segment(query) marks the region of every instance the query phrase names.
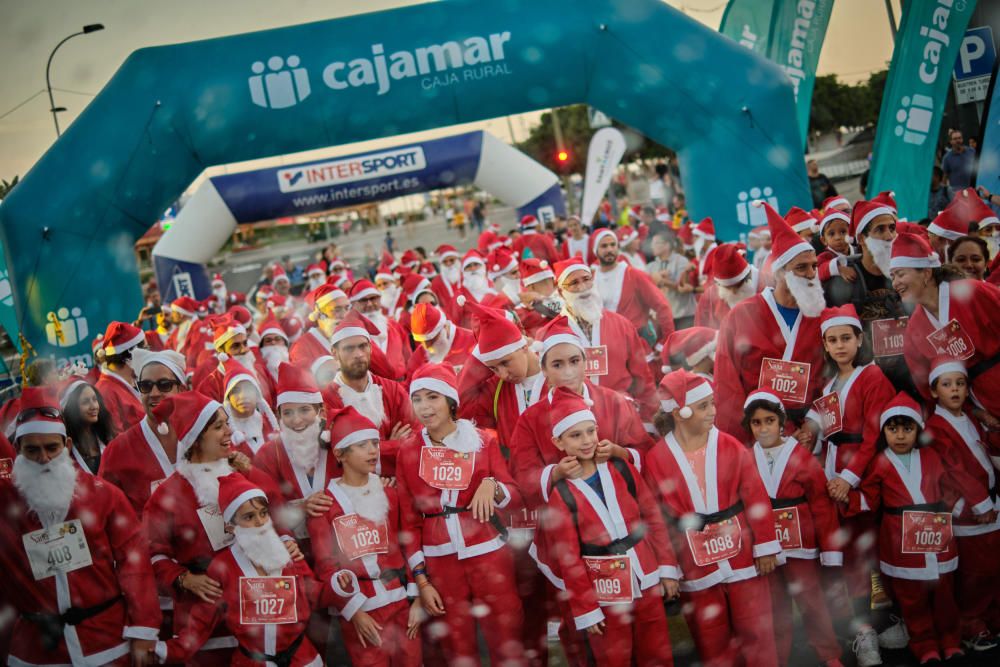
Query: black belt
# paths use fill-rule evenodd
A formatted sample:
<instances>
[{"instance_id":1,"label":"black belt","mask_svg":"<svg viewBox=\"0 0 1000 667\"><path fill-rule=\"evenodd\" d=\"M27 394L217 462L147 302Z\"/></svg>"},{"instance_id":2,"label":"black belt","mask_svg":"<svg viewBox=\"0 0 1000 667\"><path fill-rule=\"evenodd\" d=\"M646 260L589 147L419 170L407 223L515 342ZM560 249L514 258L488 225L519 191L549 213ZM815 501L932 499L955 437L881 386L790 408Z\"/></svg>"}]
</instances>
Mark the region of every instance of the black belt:
<instances>
[{"instance_id":1,"label":"black belt","mask_svg":"<svg viewBox=\"0 0 1000 667\"><path fill-rule=\"evenodd\" d=\"M246 649L242 644L238 645L239 650L246 656L255 661L264 662L271 662L280 667L289 667L295 655L305 638L304 630L287 648L273 655L263 653Z\"/></svg>"},{"instance_id":2,"label":"black belt","mask_svg":"<svg viewBox=\"0 0 1000 667\"><path fill-rule=\"evenodd\" d=\"M946 505L942 502L937 502L933 503L927 503L898 506L883 506L884 513L895 515L901 515L907 511L933 512L938 513L947 511Z\"/></svg>"},{"instance_id":3,"label":"black belt","mask_svg":"<svg viewBox=\"0 0 1000 667\"><path fill-rule=\"evenodd\" d=\"M967 368L968 377L970 383L983 374L1000 364L1000 353L991 357L983 360Z\"/></svg>"},{"instance_id":4,"label":"black belt","mask_svg":"<svg viewBox=\"0 0 1000 667\"><path fill-rule=\"evenodd\" d=\"M624 555L632 548L642 540L646 533L646 528L643 525L623 538L614 540L606 545L601 545L590 543L580 543L580 552L582 556L601 556Z\"/></svg>"},{"instance_id":5,"label":"black belt","mask_svg":"<svg viewBox=\"0 0 1000 667\"><path fill-rule=\"evenodd\" d=\"M710 514L690 513L681 518L667 517L676 525L684 523L684 528L699 531L703 529L705 525L719 523L736 516L740 514L744 511L744 505L742 499L733 505L721 511Z\"/></svg>"},{"instance_id":6,"label":"black belt","mask_svg":"<svg viewBox=\"0 0 1000 667\"><path fill-rule=\"evenodd\" d=\"M385 584L397 579L403 588L406 588L408 580L405 568L397 568L393 569L382 570L378 577L372 578L374 577L359 576L358 578L362 580L374 581L378 580Z\"/></svg>"},{"instance_id":7,"label":"black belt","mask_svg":"<svg viewBox=\"0 0 1000 667\"><path fill-rule=\"evenodd\" d=\"M838 446L849 444L860 444L864 442L864 438L862 433L854 433L841 431L830 436L826 439L828 443Z\"/></svg>"},{"instance_id":8,"label":"black belt","mask_svg":"<svg viewBox=\"0 0 1000 667\"><path fill-rule=\"evenodd\" d=\"M468 506L462 507L448 506L444 506L442 512L432 513L422 513L423 518L430 518L443 516L446 517L450 515L462 513L470 511ZM507 528L503 523L498 514L496 512L490 517L489 522L498 532L505 541L508 537L508 532Z\"/></svg>"},{"instance_id":9,"label":"black belt","mask_svg":"<svg viewBox=\"0 0 1000 667\"><path fill-rule=\"evenodd\" d=\"M54 650L59 644L63 637L64 625L76 626L93 617L109 609L122 601L122 596L118 595L93 606L83 608L71 606L63 614L53 614L42 612L25 612L21 615L27 620L37 625L41 635L43 647L48 651Z\"/></svg>"},{"instance_id":10,"label":"black belt","mask_svg":"<svg viewBox=\"0 0 1000 667\"><path fill-rule=\"evenodd\" d=\"M797 496L799 497L785 498L772 498L770 501L773 509L784 509L789 508L806 503L808 499L804 496Z\"/></svg>"}]
</instances>

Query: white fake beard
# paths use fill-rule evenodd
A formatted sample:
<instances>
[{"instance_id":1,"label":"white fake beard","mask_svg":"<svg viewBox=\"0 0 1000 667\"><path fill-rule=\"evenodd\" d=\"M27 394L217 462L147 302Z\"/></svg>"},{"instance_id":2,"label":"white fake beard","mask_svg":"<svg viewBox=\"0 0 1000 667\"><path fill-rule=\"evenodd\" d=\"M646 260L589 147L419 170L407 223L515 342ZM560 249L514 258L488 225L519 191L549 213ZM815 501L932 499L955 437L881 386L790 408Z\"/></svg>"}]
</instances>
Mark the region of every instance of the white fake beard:
<instances>
[{"instance_id":1,"label":"white fake beard","mask_svg":"<svg viewBox=\"0 0 1000 667\"><path fill-rule=\"evenodd\" d=\"M236 355L232 357L234 359L250 372L251 375L256 378L256 370L255 366L256 358L252 350L248 350L247 352L241 355Z\"/></svg>"},{"instance_id":2,"label":"white fake beard","mask_svg":"<svg viewBox=\"0 0 1000 667\"><path fill-rule=\"evenodd\" d=\"M13 483L28 504L29 508L35 512L44 526L48 526L65 519L74 494L77 472L68 449L64 449L61 453L46 464L39 464L21 455L15 458L12 471Z\"/></svg>"},{"instance_id":3,"label":"white fake beard","mask_svg":"<svg viewBox=\"0 0 1000 667\"><path fill-rule=\"evenodd\" d=\"M269 573L279 572L291 562L291 558L284 544L276 533L273 522L269 519L266 524L259 527L252 527L234 526L233 532L235 541L253 563Z\"/></svg>"},{"instance_id":4,"label":"white fake beard","mask_svg":"<svg viewBox=\"0 0 1000 667\"><path fill-rule=\"evenodd\" d=\"M457 263L450 266L441 265L441 275L445 281L452 285L456 285L459 281L461 277L461 266Z\"/></svg>"},{"instance_id":5,"label":"white fake beard","mask_svg":"<svg viewBox=\"0 0 1000 667\"><path fill-rule=\"evenodd\" d=\"M705 247L709 240L701 236L696 235L694 242L694 248L695 256L700 259L702 257L702 253Z\"/></svg>"},{"instance_id":6,"label":"white fake beard","mask_svg":"<svg viewBox=\"0 0 1000 667\"><path fill-rule=\"evenodd\" d=\"M308 284L307 291L311 291L316 289L321 286L326 282L326 279L322 277L315 278L308 278Z\"/></svg>"},{"instance_id":7,"label":"white fake beard","mask_svg":"<svg viewBox=\"0 0 1000 667\"><path fill-rule=\"evenodd\" d=\"M595 286L586 291L577 293L567 292L562 293L568 307L573 314L591 324L598 322L601 318L603 310L603 302Z\"/></svg>"},{"instance_id":8,"label":"white fake beard","mask_svg":"<svg viewBox=\"0 0 1000 667\"><path fill-rule=\"evenodd\" d=\"M489 292L490 286L486 274L485 269L470 271L465 271L463 279L463 284L466 288L473 296L477 302L482 300L485 295Z\"/></svg>"},{"instance_id":9,"label":"white fake beard","mask_svg":"<svg viewBox=\"0 0 1000 667\"><path fill-rule=\"evenodd\" d=\"M400 287L396 285L390 285L383 289L380 294L380 305L385 309L391 311L395 306L399 295Z\"/></svg>"},{"instance_id":10,"label":"white fake beard","mask_svg":"<svg viewBox=\"0 0 1000 667\"><path fill-rule=\"evenodd\" d=\"M348 387L340 386L339 392L345 406L352 406L361 414L373 422L378 428L385 418L381 387L370 382L365 392L356 392Z\"/></svg>"},{"instance_id":11,"label":"white fake beard","mask_svg":"<svg viewBox=\"0 0 1000 667\"><path fill-rule=\"evenodd\" d=\"M519 281L509 278L505 276L501 276L495 281L495 285L510 299L512 303L516 305L520 303L519 286Z\"/></svg>"},{"instance_id":12,"label":"white fake beard","mask_svg":"<svg viewBox=\"0 0 1000 667\"><path fill-rule=\"evenodd\" d=\"M803 315L807 317L818 317L826 306L824 293L817 277L812 280L805 279L789 272L785 272L785 282Z\"/></svg>"},{"instance_id":13,"label":"white fake beard","mask_svg":"<svg viewBox=\"0 0 1000 667\"><path fill-rule=\"evenodd\" d=\"M891 258L892 242L868 237L865 242L871 255L876 265L885 277L890 276Z\"/></svg>"},{"instance_id":14,"label":"white fake beard","mask_svg":"<svg viewBox=\"0 0 1000 667\"><path fill-rule=\"evenodd\" d=\"M367 520L374 522L382 522L386 517L390 506L380 478L376 475L369 475L368 481L364 487L356 487L341 485L350 499L356 514Z\"/></svg>"},{"instance_id":15,"label":"white fake beard","mask_svg":"<svg viewBox=\"0 0 1000 667\"><path fill-rule=\"evenodd\" d=\"M376 341L381 349L386 351L388 327L389 322L387 317L383 311L380 309L370 313L363 313L363 315L373 323L379 332L375 337Z\"/></svg>"},{"instance_id":16,"label":"white fake beard","mask_svg":"<svg viewBox=\"0 0 1000 667\"><path fill-rule=\"evenodd\" d=\"M263 443L264 438L263 433L263 416L259 408L250 416L245 418L239 417L227 402L225 406L229 419L230 425L234 432L234 435L237 431L243 435L248 446L256 453L258 447L254 447L253 442L259 443Z\"/></svg>"},{"instance_id":17,"label":"white fake beard","mask_svg":"<svg viewBox=\"0 0 1000 667\"><path fill-rule=\"evenodd\" d=\"M313 470L317 464L319 447L320 422L319 418L299 433L284 425L280 425L280 434L291 463L296 468L306 472Z\"/></svg>"},{"instance_id":18,"label":"white fake beard","mask_svg":"<svg viewBox=\"0 0 1000 667\"><path fill-rule=\"evenodd\" d=\"M189 482L194 490L200 506L218 505L219 479L234 472L227 459L220 459L212 462L195 463L185 460L179 461L176 465L177 472Z\"/></svg>"},{"instance_id":19,"label":"white fake beard","mask_svg":"<svg viewBox=\"0 0 1000 667\"><path fill-rule=\"evenodd\" d=\"M742 301L754 295L755 289L752 279L747 281L735 287L717 285L718 295L732 308Z\"/></svg>"},{"instance_id":20,"label":"white fake beard","mask_svg":"<svg viewBox=\"0 0 1000 667\"><path fill-rule=\"evenodd\" d=\"M280 363L289 361L289 349L283 345L278 344L276 345L269 345L260 349L261 354L265 361L266 367L276 381L277 380L278 370Z\"/></svg>"}]
</instances>

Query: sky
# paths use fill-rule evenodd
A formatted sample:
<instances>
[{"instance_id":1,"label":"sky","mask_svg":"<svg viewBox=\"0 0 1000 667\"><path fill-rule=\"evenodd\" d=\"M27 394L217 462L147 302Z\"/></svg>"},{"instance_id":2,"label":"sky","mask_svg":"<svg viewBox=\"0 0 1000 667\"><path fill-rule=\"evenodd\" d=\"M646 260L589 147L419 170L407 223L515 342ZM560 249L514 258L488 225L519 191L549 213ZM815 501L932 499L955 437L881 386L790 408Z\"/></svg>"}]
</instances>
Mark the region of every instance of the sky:
<instances>
[{"instance_id":1,"label":"sky","mask_svg":"<svg viewBox=\"0 0 1000 667\"><path fill-rule=\"evenodd\" d=\"M107 82L130 53L138 48L197 40L261 30L420 3L406 0L173 0L164 3L147 0L0 0L0 59L5 69L0 81L0 179L25 174L57 138L45 89L45 64L53 47L64 37L91 23L103 23L106 30L76 37L64 44L53 59L51 78L56 105L68 108L58 116L65 129ZM891 57L892 40L884 3L877 0L836 0L818 68L819 75L835 74L848 84L865 80L870 73L886 67ZM505 140L523 141L540 114L535 112L505 118L407 135L407 139L380 140L213 168L206 175L230 169L254 168L358 151L482 128ZM713 29L718 29L726 0L666 0L669 4ZM892 0L898 21L900 0Z\"/></svg>"}]
</instances>

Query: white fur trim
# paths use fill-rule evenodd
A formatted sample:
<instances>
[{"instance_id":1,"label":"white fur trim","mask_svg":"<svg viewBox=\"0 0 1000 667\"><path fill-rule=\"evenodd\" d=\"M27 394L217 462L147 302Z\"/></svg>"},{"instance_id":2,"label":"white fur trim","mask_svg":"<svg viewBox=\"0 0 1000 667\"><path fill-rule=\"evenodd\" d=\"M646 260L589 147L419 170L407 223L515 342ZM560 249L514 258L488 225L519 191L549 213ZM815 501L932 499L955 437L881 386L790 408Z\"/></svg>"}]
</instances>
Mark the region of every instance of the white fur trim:
<instances>
[{"instance_id":1,"label":"white fur trim","mask_svg":"<svg viewBox=\"0 0 1000 667\"><path fill-rule=\"evenodd\" d=\"M236 325L228 327L224 333L217 338L213 338L213 344L217 350L236 335L245 334L247 333L245 327L241 324L236 324Z\"/></svg>"},{"instance_id":2,"label":"white fur trim","mask_svg":"<svg viewBox=\"0 0 1000 667\"><path fill-rule=\"evenodd\" d=\"M685 396L685 406L691 405L713 394L712 386L708 382L704 381L688 391Z\"/></svg>"},{"instance_id":3,"label":"white fur trim","mask_svg":"<svg viewBox=\"0 0 1000 667\"><path fill-rule=\"evenodd\" d=\"M804 241L797 243L773 260L772 265L772 269L776 271L782 268L798 255L808 251L815 251L812 245Z\"/></svg>"},{"instance_id":4,"label":"white fur trim","mask_svg":"<svg viewBox=\"0 0 1000 667\"><path fill-rule=\"evenodd\" d=\"M927 230L928 232L947 239L953 241L964 236L959 232L947 229L937 224L936 220L928 225Z\"/></svg>"},{"instance_id":5,"label":"white fur trim","mask_svg":"<svg viewBox=\"0 0 1000 667\"><path fill-rule=\"evenodd\" d=\"M597 421L595 415L589 409L578 411L568 415L552 426L552 436L559 437L565 432L575 425L585 421Z\"/></svg>"},{"instance_id":6,"label":"white fur trim","mask_svg":"<svg viewBox=\"0 0 1000 667\"><path fill-rule=\"evenodd\" d=\"M485 259L478 256L471 256L462 261L462 267L463 271L469 266L473 264L480 264L485 266Z\"/></svg>"},{"instance_id":7,"label":"white fur trim","mask_svg":"<svg viewBox=\"0 0 1000 667\"><path fill-rule=\"evenodd\" d=\"M928 383L931 384L938 378L945 373L958 372L967 377L968 373L967 369L963 363L959 361L949 361L933 368L929 375Z\"/></svg>"},{"instance_id":8,"label":"white fur trim","mask_svg":"<svg viewBox=\"0 0 1000 667\"><path fill-rule=\"evenodd\" d=\"M869 211L860 219L853 235L857 236L864 232L869 223L876 217L883 215L890 215L895 217L896 213L893 209L886 206L880 206Z\"/></svg>"},{"instance_id":9,"label":"white fur trim","mask_svg":"<svg viewBox=\"0 0 1000 667\"><path fill-rule=\"evenodd\" d=\"M337 331L336 330L330 340L331 346L335 346L341 341L347 338L359 336L364 338L370 342L371 340L371 336L366 329L359 327L347 327Z\"/></svg>"},{"instance_id":10,"label":"white fur trim","mask_svg":"<svg viewBox=\"0 0 1000 667\"><path fill-rule=\"evenodd\" d=\"M817 222L814 218L809 218L791 226L794 232L800 232L816 228Z\"/></svg>"},{"instance_id":11,"label":"white fur trim","mask_svg":"<svg viewBox=\"0 0 1000 667\"><path fill-rule=\"evenodd\" d=\"M821 333L824 334L832 327L846 325L854 327L860 330L863 328L859 319L847 316L837 316L821 322Z\"/></svg>"},{"instance_id":12,"label":"white fur trim","mask_svg":"<svg viewBox=\"0 0 1000 667\"><path fill-rule=\"evenodd\" d=\"M837 567L843 565L843 552L820 552L819 556L821 565L828 567Z\"/></svg>"},{"instance_id":13,"label":"white fur trim","mask_svg":"<svg viewBox=\"0 0 1000 667\"><path fill-rule=\"evenodd\" d=\"M522 278L522 284L526 286L538 283L547 279L555 279L554 273L550 270L545 269L530 276Z\"/></svg>"},{"instance_id":14,"label":"white fur trim","mask_svg":"<svg viewBox=\"0 0 1000 667\"><path fill-rule=\"evenodd\" d=\"M412 397L414 393L420 390L426 390L438 393L450 398L459 404L459 395L457 389L448 384L448 383L438 379L429 377L423 377L412 381L409 390L409 395Z\"/></svg>"},{"instance_id":15,"label":"white fur trim","mask_svg":"<svg viewBox=\"0 0 1000 667\"><path fill-rule=\"evenodd\" d=\"M523 337L516 342L510 343L495 350L487 352L483 352L478 345L474 348L473 353L479 361L484 363L498 360L522 348L527 344Z\"/></svg>"},{"instance_id":16,"label":"white fur trim","mask_svg":"<svg viewBox=\"0 0 1000 667\"><path fill-rule=\"evenodd\" d=\"M18 425L15 432L15 441L23 436L31 434L57 434L66 437L66 429L63 421L45 420L31 420Z\"/></svg>"},{"instance_id":17,"label":"white fur trim","mask_svg":"<svg viewBox=\"0 0 1000 667\"><path fill-rule=\"evenodd\" d=\"M176 457L178 461L182 461L186 453L190 448L201 433L205 428L211 418L222 405L216 401L212 400L205 405L192 426L182 437L178 439Z\"/></svg>"},{"instance_id":18,"label":"white fur trim","mask_svg":"<svg viewBox=\"0 0 1000 667\"><path fill-rule=\"evenodd\" d=\"M584 271L593 276L593 270L588 266L582 263L574 263L563 269L556 279L557 284L561 284L567 276L576 271Z\"/></svg>"},{"instance_id":19,"label":"white fur trim","mask_svg":"<svg viewBox=\"0 0 1000 667\"><path fill-rule=\"evenodd\" d=\"M694 352L694 353L684 358L689 366L694 366L703 360L715 354L717 344L717 340L713 339L708 343Z\"/></svg>"},{"instance_id":20,"label":"white fur trim","mask_svg":"<svg viewBox=\"0 0 1000 667\"><path fill-rule=\"evenodd\" d=\"M932 253L932 255L925 257L892 257L890 261L890 270L900 268L936 268L941 266L940 260L936 253Z\"/></svg>"},{"instance_id":21,"label":"white fur trim","mask_svg":"<svg viewBox=\"0 0 1000 667\"><path fill-rule=\"evenodd\" d=\"M343 438L335 444L334 449L343 449L363 441L370 440L380 440L380 435L378 429L363 429L361 430L352 432Z\"/></svg>"},{"instance_id":22,"label":"white fur trim","mask_svg":"<svg viewBox=\"0 0 1000 667\"><path fill-rule=\"evenodd\" d=\"M235 513L243 503L253 498L263 498L266 502L267 498L265 492L258 488L253 488L245 491L230 502L222 512L224 521L229 523Z\"/></svg>"},{"instance_id":23,"label":"white fur trim","mask_svg":"<svg viewBox=\"0 0 1000 667\"><path fill-rule=\"evenodd\" d=\"M584 344L576 334L558 334L544 338L542 347L541 356L544 359L544 355L556 345L565 343L573 345L585 352Z\"/></svg>"},{"instance_id":24,"label":"white fur trim","mask_svg":"<svg viewBox=\"0 0 1000 667\"><path fill-rule=\"evenodd\" d=\"M279 393L276 400L276 404L279 408L283 405L289 403L315 404L319 404L323 403L323 399L321 393L317 392L310 392L288 391Z\"/></svg>"},{"instance_id":25,"label":"white fur trim","mask_svg":"<svg viewBox=\"0 0 1000 667\"><path fill-rule=\"evenodd\" d=\"M784 413L784 406L780 398L773 394L773 393L761 390L757 390L748 395L744 402L743 407L745 409L753 402L759 400L765 400L779 405Z\"/></svg>"},{"instance_id":26,"label":"white fur trim","mask_svg":"<svg viewBox=\"0 0 1000 667\"><path fill-rule=\"evenodd\" d=\"M370 287L363 290L357 294L351 296L349 299L351 303L355 303L366 298L374 296L380 296L380 294L374 287Z\"/></svg>"},{"instance_id":27,"label":"white fur trim","mask_svg":"<svg viewBox=\"0 0 1000 667\"><path fill-rule=\"evenodd\" d=\"M827 206L828 209L832 207L837 205L841 205L850 206L850 202L846 199L848 198L842 196L838 196L833 199Z\"/></svg>"},{"instance_id":28,"label":"white fur trim","mask_svg":"<svg viewBox=\"0 0 1000 667\"><path fill-rule=\"evenodd\" d=\"M321 355L315 359L312 363L310 367L310 371L315 378L317 372L322 365L327 362L337 362L331 355Z\"/></svg>"},{"instance_id":29,"label":"white fur trim","mask_svg":"<svg viewBox=\"0 0 1000 667\"><path fill-rule=\"evenodd\" d=\"M1000 219L996 216L988 216L979 221L979 226L981 229L988 226L993 225L1000 225Z\"/></svg>"},{"instance_id":30,"label":"white fur trim","mask_svg":"<svg viewBox=\"0 0 1000 667\"><path fill-rule=\"evenodd\" d=\"M65 411L70 396L77 388L90 384L84 380L74 380L64 391L59 401L61 410Z\"/></svg>"},{"instance_id":31,"label":"white fur trim","mask_svg":"<svg viewBox=\"0 0 1000 667\"><path fill-rule=\"evenodd\" d=\"M730 278L721 278L715 277L714 279L717 284L723 286L728 287L736 285L744 280L751 272L751 266L748 264L737 276Z\"/></svg>"},{"instance_id":32,"label":"white fur trim","mask_svg":"<svg viewBox=\"0 0 1000 667\"><path fill-rule=\"evenodd\" d=\"M891 418L897 416L905 416L915 420L923 429L924 421L922 416L911 408L903 406L896 406L885 410L881 415L880 420L880 429L884 427L885 423Z\"/></svg>"},{"instance_id":33,"label":"white fur trim","mask_svg":"<svg viewBox=\"0 0 1000 667\"><path fill-rule=\"evenodd\" d=\"M341 298L347 298L347 294L341 290L336 289L318 298L315 303L315 308L318 310L325 306L336 299Z\"/></svg>"},{"instance_id":34,"label":"white fur trim","mask_svg":"<svg viewBox=\"0 0 1000 667\"><path fill-rule=\"evenodd\" d=\"M141 332L131 339L121 344L116 347L110 344L105 344L104 349L106 355L111 356L119 355L140 344L145 341L145 334Z\"/></svg>"},{"instance_id":35,"label":"white fur trim","mask_svg":"<svg viewBox=\"0 0 1000 667\"><path fill-rule=\"evenodd\" d=\"M250 382L257 390L261 397L263 396L261 388L256 378L248 372L244 373L241 373L233 377L231 381L226 386L224 390L224 398L227 398L236 385L243 381Z\"/></svg>"},{"instance_id":36,"label":"white fur trim","mask_svg":"<svg viewBox=\"0 0 1000 667\"><path fill-rule=\"evenodd\" d=\"M819 231L821 235L828 224L837 220L845 222L849 227L851 218L841 211L837 210L838 211L832 211L822 218L819 225Z\"/></svg>"}]
</instances>

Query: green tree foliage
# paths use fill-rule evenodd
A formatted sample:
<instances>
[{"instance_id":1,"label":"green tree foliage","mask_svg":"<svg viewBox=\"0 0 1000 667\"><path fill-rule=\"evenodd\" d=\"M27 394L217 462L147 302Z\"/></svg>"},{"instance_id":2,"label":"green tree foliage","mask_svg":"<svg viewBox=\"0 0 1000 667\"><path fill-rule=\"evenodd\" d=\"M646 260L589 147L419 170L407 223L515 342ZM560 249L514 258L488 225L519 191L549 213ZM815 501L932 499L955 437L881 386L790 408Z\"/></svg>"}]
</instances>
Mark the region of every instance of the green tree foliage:
<instances>
[{"instance_id":1,"label":"green tree foliage","mask_svg":"<svg viewBox=\"0 0 1000 667\"><path fill-rule=\"evenodd\" d=\"M843 126L849 127L874 125L877 120L888 71L882 70L871 75L867 81L854 85L848 85L840 82L834 74L817 77L813 95L810 117L810 132L825 132Z\"/></svg>"},{"instance_id":2,"label":"green tree foliage","mask_svg":"<svg viewBox=\"0 0 1000 667\"><path fill-rule=\"evenodd\" d=\"M17 184L19 181L19 176L15 175L12 180L8 181L4 179L0 179L0 200L4 199Z\"/></svg>"}]
</instances>

